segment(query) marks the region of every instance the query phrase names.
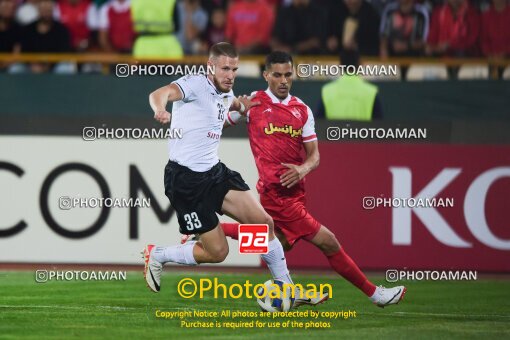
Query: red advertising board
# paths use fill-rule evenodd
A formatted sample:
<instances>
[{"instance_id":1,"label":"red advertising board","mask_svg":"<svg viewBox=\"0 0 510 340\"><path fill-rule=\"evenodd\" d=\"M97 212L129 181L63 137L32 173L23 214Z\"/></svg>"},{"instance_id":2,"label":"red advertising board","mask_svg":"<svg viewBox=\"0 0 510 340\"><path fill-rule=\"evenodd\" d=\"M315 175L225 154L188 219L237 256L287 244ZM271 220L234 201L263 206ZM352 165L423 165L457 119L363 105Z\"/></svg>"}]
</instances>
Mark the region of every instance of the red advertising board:
<instances>
[{"instance_id":1,"label":"red advertising board","mask_svg":"<svg viewBox=\"0 0 510 340\"><path fill-rule=\"evenodd\" d=\"M307 177L307 205L311 213L324 225L333 231L346 250L361 268L383 270L396 268L421 269L469 269L494 272L510 272L510 146L450 145L426 144L361 144L322 142L320 146L321 160L319 168ZM328 263L320 251L314 247L301 240L286 257L290 268L328 268ZM386 203L377 207L363 207L363 197L372 197ZM420 198L428 198L429 206L419 205ZM436 198L435 205L431 205L431 198Z\"/></svg>"}]
</instances>

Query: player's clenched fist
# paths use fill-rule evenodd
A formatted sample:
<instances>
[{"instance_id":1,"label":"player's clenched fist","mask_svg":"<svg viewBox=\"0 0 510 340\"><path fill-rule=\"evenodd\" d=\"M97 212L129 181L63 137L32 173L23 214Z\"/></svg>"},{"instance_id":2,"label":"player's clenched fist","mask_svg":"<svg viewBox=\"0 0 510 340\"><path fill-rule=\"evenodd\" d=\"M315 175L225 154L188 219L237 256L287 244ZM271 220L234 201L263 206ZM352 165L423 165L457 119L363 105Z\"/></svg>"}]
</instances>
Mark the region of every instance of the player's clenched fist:
<instances>
[{"instance_id":1,"label":"player's clenched fist","mask_svg":"<svg viewBox=\"0 0 510 340\"><path fill-rule=\"evenodd\" d=\"M171 113L170 113L166 111L156 111L154 117L157 121L163 124L169 123L171 118Z\"/></svg>"}]
</instances>

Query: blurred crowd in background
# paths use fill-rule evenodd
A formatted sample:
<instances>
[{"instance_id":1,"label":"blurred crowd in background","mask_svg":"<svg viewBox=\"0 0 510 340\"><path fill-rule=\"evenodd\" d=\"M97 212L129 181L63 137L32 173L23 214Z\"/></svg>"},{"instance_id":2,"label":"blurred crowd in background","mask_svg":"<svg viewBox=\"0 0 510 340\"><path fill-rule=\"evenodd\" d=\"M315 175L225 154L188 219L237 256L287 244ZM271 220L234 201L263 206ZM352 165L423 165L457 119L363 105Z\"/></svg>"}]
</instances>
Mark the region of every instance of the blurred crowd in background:
<instances>
[{"instance_id":1,"label":"blurred crowd in background","mask_svg":"<svg viewBox=\"0 0 510 340\"><path fill-rule=\"evenodd\" d=\"M340 56L344 65L358 66L360 55L384 59L391 57L421 57L486 58L487 62L510 57L510 5L507 0L57 0L0 0L0 53L14 54L27 53L119 53L138 57L173 58L180 60L190 55L205 55L213 44L223 41L232 42L242 55L263 55L275 50L285 51L297 56ZM324 86L317 115L331 119L369 120L383 118L382 101L378 93L378 88L359 77L342 77ZM64 56L49 61L40 57L25 62L0 60L0 72L13 74L54 72L59 74L104 73L112 72L113 64L105 71L107 63L67 61ZM418 68L401 65L397 79L419 80L428 79L488 79L490 69L486 65L467 73L456 65ZM510 79L510 66L505 74L503 65L491 70L491 78ZM252 61L254 67L249 76L260 77L260 65Z\"/></svg>"},{"instance_id":2,"label":"blurred crowd in background","mask_svg":"<svg viewBox=\"0 0 510 340\"><path fill-rule=\"evenodd\" d=\"M160 34L174 34L184 54L205 54L210 45L220 41L228 41L234 44L242 54L262 54L274 50L282 50L301 55L337 54L342 50L357 50L362 56L420 56L424 55L466 57L504 57L510 55L510 7L506 0L426 0L322 0L169 0L159 0L162 11L170 4L168 28ZM148 33L136 27L135 0L0 0L0 52L67 52L98 51L132 53L137 35Z\"/></svg>"},{"instance_id":3,"label":"blurred crowd in background","mask_svg":"<svg viewBox=\"0 0 510 340\"><path fill-rule=\"evenodd\" d=\"M165 54L162 48L167 45L171 57L206 53L210 45L222 41L228 41L234 44L241 54L263 54L273 50L281 50L300 55L338 55L343 51L355 51L362 56L378 56L382 58L398 56L436 56L504 58L510 56L510 6L506 0L269 0L61 0L0 0L0 53L39 52L102 52L133 53L137 55ZM166 38L158 43L155 38Z\"/></svg>"}]
</instances>

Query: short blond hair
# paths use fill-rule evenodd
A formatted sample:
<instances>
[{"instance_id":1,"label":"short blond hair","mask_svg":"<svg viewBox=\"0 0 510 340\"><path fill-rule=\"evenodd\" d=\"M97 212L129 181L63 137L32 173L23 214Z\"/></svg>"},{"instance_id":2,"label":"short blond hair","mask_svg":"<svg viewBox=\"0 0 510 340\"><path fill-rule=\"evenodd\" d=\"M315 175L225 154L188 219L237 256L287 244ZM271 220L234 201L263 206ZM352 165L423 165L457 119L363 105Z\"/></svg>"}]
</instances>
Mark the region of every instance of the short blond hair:
<instances>
[{"instance_id":1,"label":"short blond hair","mask_svg":"<svg viewBox=\"0 0 510 340\"><path fill-rule=\"evenodd\" d=\"M229 43L225 42L220 42L215 44L210 48L209 57L210 58L216 58L222 56L226 56L231 58L235 58L239 57L239 55L237 51L233 45Z\"/></svg>"}]
</instances>

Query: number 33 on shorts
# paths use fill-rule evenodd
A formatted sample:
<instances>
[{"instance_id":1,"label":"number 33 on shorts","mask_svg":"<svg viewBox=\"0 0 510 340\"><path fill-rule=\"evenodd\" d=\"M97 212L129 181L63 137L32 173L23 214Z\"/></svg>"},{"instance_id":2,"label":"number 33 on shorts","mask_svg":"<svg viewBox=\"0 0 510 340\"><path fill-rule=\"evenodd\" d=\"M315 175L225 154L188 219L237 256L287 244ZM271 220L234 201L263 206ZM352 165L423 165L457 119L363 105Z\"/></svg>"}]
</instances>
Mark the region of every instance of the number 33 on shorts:
<instances>
[{"instance_id":1,"label":"number 33 on shorts","mask_svg":"<svg viewBox=\"0 0 510 340\"><path fill-rule=\"evenodd\" d=\"M196 212L193 212L189 214L186 214L183 216L185 221L186 221L186 226L187 230L191 231L195 229L198 229L202 227L202 225L200 221Z\"/></svg>"}]
</instances>

